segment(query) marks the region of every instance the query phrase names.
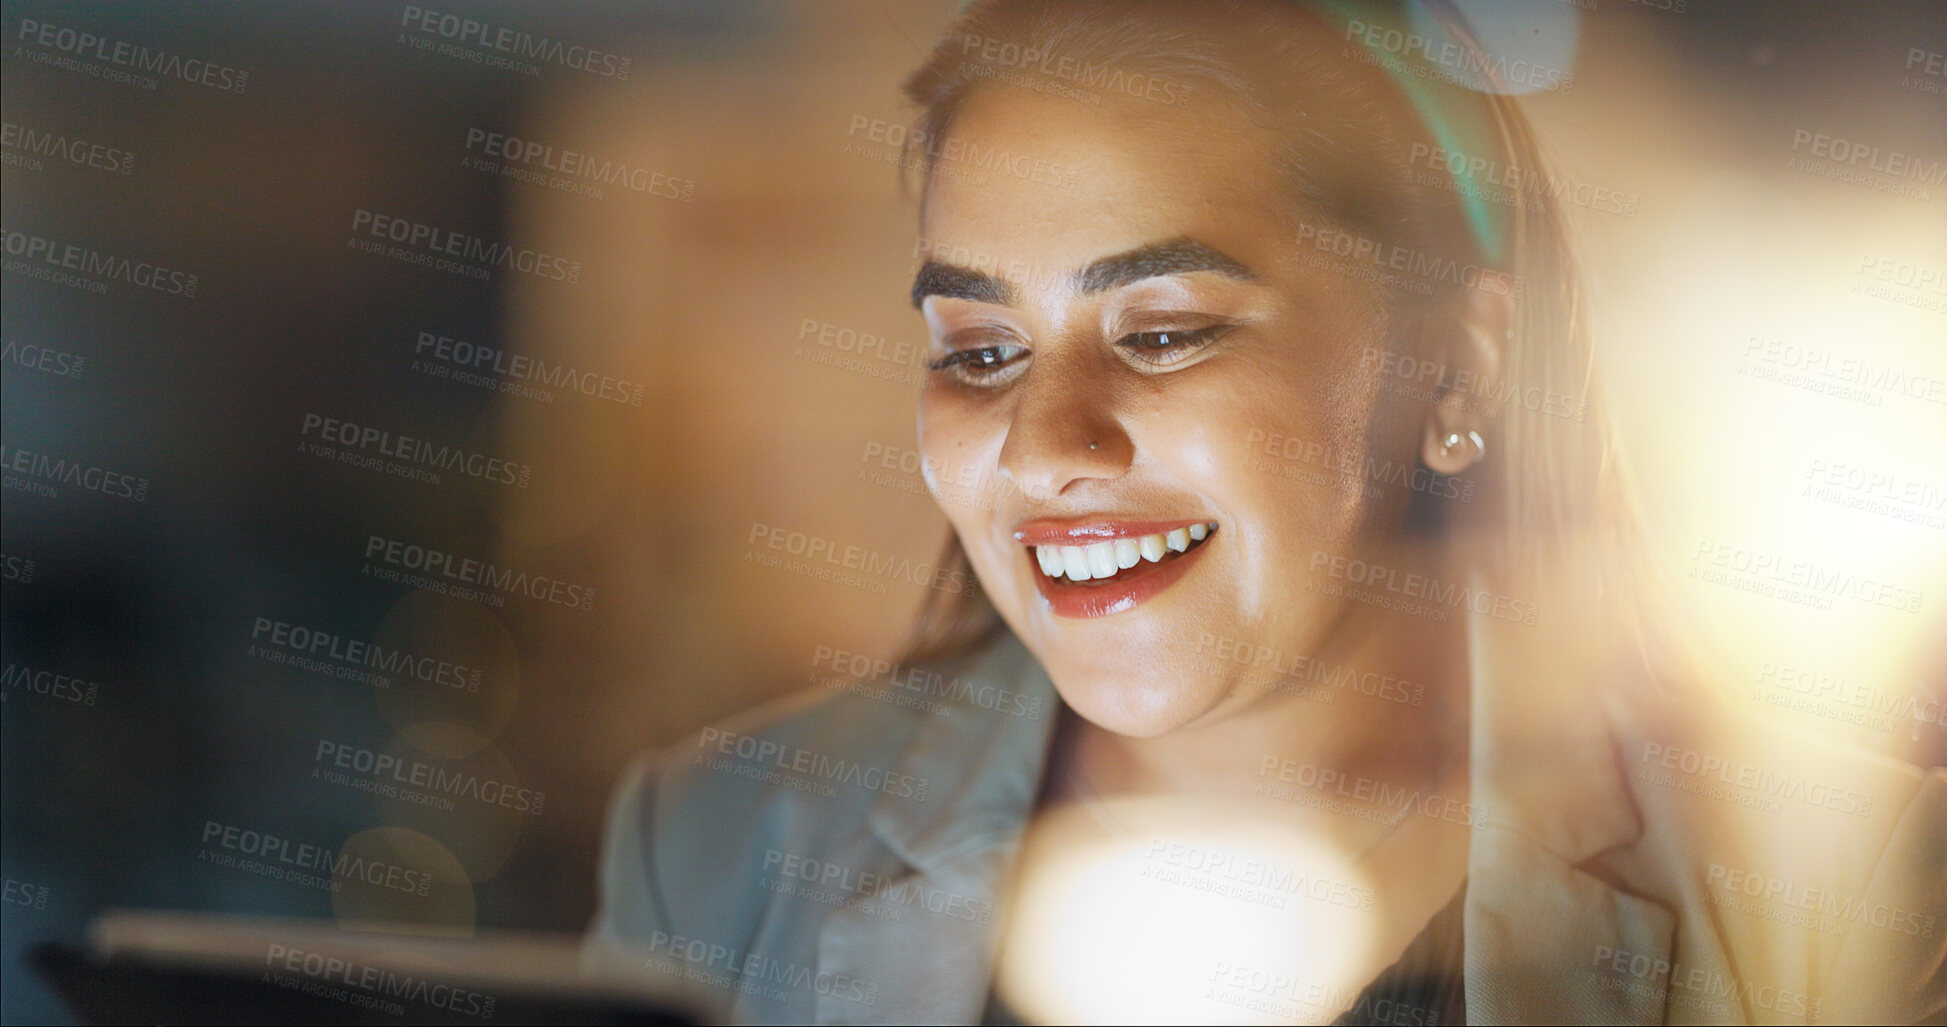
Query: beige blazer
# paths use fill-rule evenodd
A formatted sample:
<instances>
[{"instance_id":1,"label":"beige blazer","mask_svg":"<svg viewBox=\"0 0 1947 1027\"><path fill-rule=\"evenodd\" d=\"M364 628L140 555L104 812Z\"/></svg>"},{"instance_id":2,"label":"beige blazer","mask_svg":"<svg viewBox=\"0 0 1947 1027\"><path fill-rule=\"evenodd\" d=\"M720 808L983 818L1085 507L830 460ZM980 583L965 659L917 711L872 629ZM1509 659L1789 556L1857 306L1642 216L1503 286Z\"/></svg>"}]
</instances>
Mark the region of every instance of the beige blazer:
<instances>
[{"instance_id":1,"label":"beige blazer","mask_svg":"<svg viewBox=\"0 0 1947 1027\"><path fill-rule=\"evenodd\" d=\"M1866 1023L1940 1020L1947 998L1947 772L1929 772L1735 715L1643 682L1595 682L1577 689L1519 681L1476 655L1472 732L1473 824L1464 922L1466 1011L1470 1023ZM996 900L1036 794L1059 702L1043 670L1011 635L931 676L912 671L877 695L814 688L639 761L619 787L611 809L599 912L587 941L590 966L636 975L689 994L731 1021L761 1023L978 1023L990 988Z\"/></svg>"}]
</instances>

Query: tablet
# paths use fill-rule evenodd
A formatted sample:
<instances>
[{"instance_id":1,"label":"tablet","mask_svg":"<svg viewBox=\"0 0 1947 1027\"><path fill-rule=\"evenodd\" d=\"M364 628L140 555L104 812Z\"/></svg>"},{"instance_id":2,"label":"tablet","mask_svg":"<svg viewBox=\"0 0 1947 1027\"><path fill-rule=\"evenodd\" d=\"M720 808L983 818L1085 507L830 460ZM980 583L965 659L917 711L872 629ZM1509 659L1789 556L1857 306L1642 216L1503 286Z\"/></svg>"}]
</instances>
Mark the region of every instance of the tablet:
<instances>
[{"instance_id":1,"label":"tablet","mask_svg":"<svg viewBox=\"0 0 1947 1027\"><path fill-rule=\"evenodd\" d=\"M93 923L87 947L45 944L32 953L32 965L81 1022L89 1024L532 1024L649 1025L701 1023L696 1004L640 981L584 972L578 936L524 932L481 932L471 937L431 937L378 930L350 930L328 921L257 918L164 911L113 911Z\"/></svg>"}]
</instances>

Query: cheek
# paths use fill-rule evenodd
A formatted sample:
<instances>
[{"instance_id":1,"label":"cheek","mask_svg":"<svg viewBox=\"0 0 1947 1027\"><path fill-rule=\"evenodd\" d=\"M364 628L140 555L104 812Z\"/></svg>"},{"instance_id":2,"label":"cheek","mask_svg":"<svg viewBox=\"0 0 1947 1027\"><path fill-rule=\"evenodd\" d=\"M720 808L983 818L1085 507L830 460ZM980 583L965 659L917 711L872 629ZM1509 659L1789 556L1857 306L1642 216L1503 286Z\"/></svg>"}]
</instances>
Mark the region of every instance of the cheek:
<instances>
[{"instance_id":1,"label":"cheek","mask_svg":"<svg viewBox=\"0 0 1947 1027\"><path fill-rule=\"evenodd\" d=\"M1220 504L1238 506L1233 514L1248 517L1256 528L1270 527L1266 514L1299 513L1288 504L1294 485L1323 478L1303 473L1305 467L1321 464L1321 452L1342 453L1348 445L1358 447L1361 397L1323 378L1319 368L1284 360L1242 359L1159 393L1143 415L1143 434L1147 445L1175 474Z\"/></svg>"},{"instance_id":2,"label":"cheek","mask_svg":"<svg viewBox=\"0 0 1947 1027\"><path fill-rule=\"evenodd\" d=\"M1231 532L1236 562L1233 594L1241 616L1276 617L1275 610L1289 611L1304 568L1320 553L1337 554L1353 549L1369 500L1363 472L1369 392L1295 361L1239 361L1225 374L1208 376L1145 411L1144 435L1157 459L1177 478L1208 499Z\"/></svg>"},{"instance_id":3,"label":"cheek","mask_svg":"<svg viewBox=\"0 0 1947 1027\"><path fill-rule=\"evenodd\" d=\"M1006 432L1006 423L993 404L971 402L944 389L926 389L921 392L918 421L918 439L927 487L950 520L971 546L976 541L968 537L970 527L991 515L978 507L986 504L952 502L941 483L993 481Z\"/></svg>"}]
</instances>

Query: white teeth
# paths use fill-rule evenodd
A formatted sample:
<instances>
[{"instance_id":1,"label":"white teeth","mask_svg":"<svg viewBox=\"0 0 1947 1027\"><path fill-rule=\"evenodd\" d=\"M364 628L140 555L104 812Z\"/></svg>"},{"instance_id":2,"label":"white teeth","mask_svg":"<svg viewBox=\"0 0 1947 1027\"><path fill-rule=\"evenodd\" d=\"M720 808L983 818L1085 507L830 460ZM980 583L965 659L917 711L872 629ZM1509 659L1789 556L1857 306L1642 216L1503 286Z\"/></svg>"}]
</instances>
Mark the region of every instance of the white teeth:
<instances>
[{"instance_id":1,"label":"white teeth","mask_svg":"<svg viewBox=\"0 0 1947 1027\"><path fill-rule=\"evenodd\" d=\"M1195 542L1205 540L1216 527L1214 523L1202 522L1164 533L1094 543L1084 546L1033 546L1036 561L1044 574L1051 578L1080 582L1111 577L1144 561L1159 562L1171 551L1184 552Z\"/></svg>"},{"instance_id":2,"label":"white teeth","mask_svg":"<svg viewBox=\"0 0 1947 1027\"><path fill-rule=\"evenodd\" d=\"M1114 542L1099 542L1086 547L1089 569L1092 576L1096 578L1106 578L1114 575L1118 570Z\"/></svg>"}]
</instances>

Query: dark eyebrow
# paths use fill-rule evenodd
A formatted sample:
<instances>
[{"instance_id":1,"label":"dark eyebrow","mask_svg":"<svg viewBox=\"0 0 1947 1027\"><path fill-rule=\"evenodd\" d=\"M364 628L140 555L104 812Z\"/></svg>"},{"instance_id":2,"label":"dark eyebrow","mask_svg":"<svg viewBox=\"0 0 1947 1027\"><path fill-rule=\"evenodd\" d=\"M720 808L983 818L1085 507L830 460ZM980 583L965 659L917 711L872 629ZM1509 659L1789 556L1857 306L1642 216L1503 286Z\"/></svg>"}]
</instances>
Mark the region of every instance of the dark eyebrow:
<instances>
[{"instance_id":1,"label":"dark eyebrow","mask_svg":"<svg viewBox=\"0 0 1947 1027\"><path fill-rule=\"evenodd\" d=\"M1261 280L1249 267L1203 244L1185 237L1144 246L1094 261L1074 275L1080 293L1090 295L1118 288L1147 278L1207 271L1250 283ZM1004 280L989 273L928 260L920 269L911 290L911 301L917 309L928 296L939 295L979 302L1011 306L1015 302L1014 289Z\"/></svg>"},{"instance_id":2,"label":"dark eyebrow","mask_svg":"<svg viewBox=\"0 0 1947 1027\"><path fill-rule=\"evenodd\" d=\"M1135 249L1092 262L1076 278L1080 293L1089 295L1121 287L1147 278L1206 271L1249 282L1259 281L1258 276L1247 266L1207 246L1184 237Z\"/></svg>"},{"instance_id":3,"label":"dark eyebrow","mask_svg":"<svg viewBox=\"0 0 1947 1027\"><path fill-rule=\"evenodd\" d=\"M1014 304L1014 292L1007 282L991 274L957 266L928 261L920 268L911 290L911 302L917 309L929 295L939 295L985 303L1009 306Z\"/></svg>"}]
</instances>

